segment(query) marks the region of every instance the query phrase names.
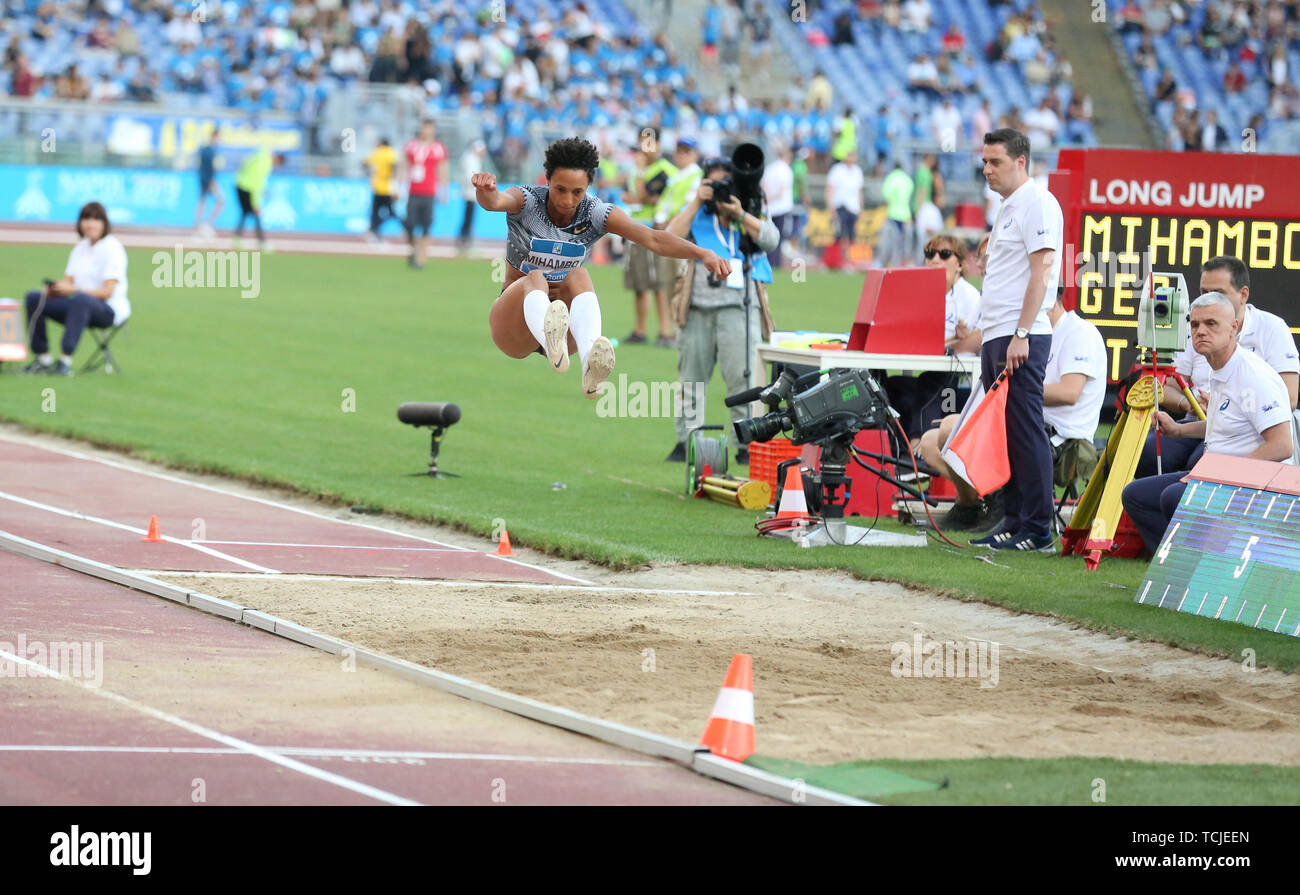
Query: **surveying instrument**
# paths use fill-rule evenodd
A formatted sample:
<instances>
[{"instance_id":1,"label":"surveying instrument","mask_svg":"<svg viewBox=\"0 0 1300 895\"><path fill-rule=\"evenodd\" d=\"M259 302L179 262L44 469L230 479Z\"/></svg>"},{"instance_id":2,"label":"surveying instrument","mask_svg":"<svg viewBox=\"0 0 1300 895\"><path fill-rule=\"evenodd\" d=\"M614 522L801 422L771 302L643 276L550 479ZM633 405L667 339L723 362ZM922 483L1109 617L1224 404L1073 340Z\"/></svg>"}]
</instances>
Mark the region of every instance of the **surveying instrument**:
<instances>
[{"instance_id":1,"label":"surveying instrument","mask_svg":"<svg viewBox=\"0 0 1300 895\"><path fill-rule=\"evenodd\" d=\"M1138 313L1138 359L1130 378L1135 380L1118 398L1125 409L1120 413L1095 470L1079 500L1069 526L1062 534L1062 555L1084 554L1086 569L1096 571L1103 554L1137 555L1130 550L1137 532L1125 533L1124 543L1116 537L1123 511L1122 492L1133 478L1167 379L1172 377L1182 391L1195 415L1204 421L1205 415L1186 381L1172 365L1159 363L1162 354L1167 358L1188 349L1190 302L1183 274L1152 272L1144 285ZM1160 433L1156 426L1157 473L1162 472Z\"/></svg>"}]
</instances>

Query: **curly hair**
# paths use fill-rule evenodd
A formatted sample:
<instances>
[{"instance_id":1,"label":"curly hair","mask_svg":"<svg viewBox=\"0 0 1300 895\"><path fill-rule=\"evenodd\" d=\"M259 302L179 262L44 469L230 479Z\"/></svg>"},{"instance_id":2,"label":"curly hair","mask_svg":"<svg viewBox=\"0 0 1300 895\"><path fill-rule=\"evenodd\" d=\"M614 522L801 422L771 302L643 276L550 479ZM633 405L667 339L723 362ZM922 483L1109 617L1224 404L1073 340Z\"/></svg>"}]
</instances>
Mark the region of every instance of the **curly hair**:
<instances>
[{"instance_id":1,"label":"curly hair","mask_svg":"<svg viewBox=\"0 0 1300 895\"><path fill-rule=\"evenodd\" d=\"M556 169L561 168L580 170L586 173L590 182L594 182L599 161L598 149L591 143L579 137L572 137L558 140L549 145L545 153L544 168L548 181Z\"/></svg>"}]
</instances>

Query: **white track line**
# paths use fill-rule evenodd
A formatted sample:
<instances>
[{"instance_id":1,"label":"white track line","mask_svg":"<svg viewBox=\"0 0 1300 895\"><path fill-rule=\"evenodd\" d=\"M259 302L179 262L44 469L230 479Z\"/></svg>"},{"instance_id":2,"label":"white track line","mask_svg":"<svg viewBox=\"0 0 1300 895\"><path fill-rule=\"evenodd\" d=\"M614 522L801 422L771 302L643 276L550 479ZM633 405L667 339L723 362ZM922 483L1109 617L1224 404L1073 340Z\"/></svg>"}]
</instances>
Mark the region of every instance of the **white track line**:
<instances>
[{"instance_id":1,"label":"white track line","mask_svg":"<svg viewBox=\"0 0 1300 895\"><path fill-rule=\"evenodd\" d=\"M254 756L322 781L392 805L414 806L420 803L315 767L228 735L224 734L110 691L90 686L52 669L21 656L0 649L0 656L43 672L48 676L79 687L84 690L199 736L219 742L237 751Z\"/></svg>"},{"instance_id":2,"label":"white track line","mask_svg":"<svg viewBox=\"0 0 1300 895\"><path fill-rule=\"evenodd\" d=\"M372 550L441 553L464 553L459 549L434 547L402 547L355 544L351 545L293 543L281 542L247 541L231 541L200 539L189 543L198 544L211 544L227 546L254 546L296 548L306 548L340 550Z\"/></svg>"},{"instance_id":3,"label":"white track line","mask_svg":"<svg viewBox=\"0 0 1300 895\"><path fill-rule=\"evenodd\" d=\"M341 519L268 499L239 493L209 484L191 481L149 469L138 469L128 465L64 448L32 443L0 434L0 440L23 447L43 450L79 459L98 463L114 468L249 501L340 524L353 526L429 543L459 551L476 552L471 548L463 547L419 535L345 519ZM554 576L586 585L592 585L591 581L507 557L501 557L486 552L486 555Z\"/></svg>"},{"instance_id":4,"label":"white track line","mask_svg":"<svg viewBox=\"0 0 1300 895\"><path fill-rule=\"evenodd\" d=\"M510 557L501 556L494 553L482 553L486 556L533 570L588 586L594 586L591 581L543 567Z\"/></svg>"},{"instance_id":5,"label":"white track line","mask_svg":"<svg viewBox=\"0 0 1300 895\"><path fill-rule=\"evenodd\" d=\"M146 535L148 530L110 520L101 518L35 501L0 491L0 498L34 508L64 516L142 535ZM277 570L256 564L191 541L163 536L164 541L193 549L231 563L242 566L261 573L279 574Z\"/></svg>"},{"instance_id":6,"label":"white track line","mask_svg":"<svg viewBox=\"0 0 1300 895\"><path fill-rule=\"evenodd\" d=\"M311 747L263 747L268 751L279 755L311 758L376 759L383 761L478 761L642 767L664 767L663 762L650 760L554 757L504 754L315 748ZM168 754L239 755L246 754L242 749L206 747L87 746L67 745L33 745L9 744L0 746L0 753Z\"/></svg>"},{"instance_id":7,"label":"white track line","mask_svg":"<svg viewBox=\"0 0 1300 895\"><path fill-rule=\"evenodd\" d=\"M308 581L346 583L405 584L420 586L468 588L476 587L619 593L639 593L655 595L722 596L756 596L754 592L678 589L665 589L587 585L573 585L515 582L498 582L471 580L424 579L384 577L340 576L301 573L280 573L268 574L216 571L192 572L172 570L123 569L130 574L160 577L224 578L247 580Z\"/></svg>"}]
</instances>

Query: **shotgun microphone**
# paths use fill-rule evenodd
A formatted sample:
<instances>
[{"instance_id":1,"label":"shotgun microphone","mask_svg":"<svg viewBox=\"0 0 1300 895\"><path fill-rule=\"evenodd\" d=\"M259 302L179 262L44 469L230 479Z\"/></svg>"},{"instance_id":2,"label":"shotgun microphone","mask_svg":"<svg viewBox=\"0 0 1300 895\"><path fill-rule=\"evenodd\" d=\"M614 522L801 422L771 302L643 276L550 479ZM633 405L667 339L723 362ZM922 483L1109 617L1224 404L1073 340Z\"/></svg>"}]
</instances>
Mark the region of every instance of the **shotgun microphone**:
<instances>
[{"instance_id":1,"label":"shotgun microphone","mask_svg":"<svg viewBox=\"0 0 1300 895\"><path fill-rule=\"evenodd\" d=\"M461 410L457 404L440 402L405 402L399 405L397 416L400 422L418 427L427 427L431 429L431 454L428 475L435 478L442 478L456 474L439 471L438 466L438 457L440 444L446 429L461 420Z\"/></svg>"},{"instance_id":2,"label":"shotgun microphone","mask_svg":"<svg viewBox=\"0 0 1300 895\"><path fill-rule=\"evenodd\" d=\"M398 419L403 423L415 426L448 427L461 420L461 410L457 404L440 402L405 402L400 405L397 412Z\"/></svg>"}]
</instances>

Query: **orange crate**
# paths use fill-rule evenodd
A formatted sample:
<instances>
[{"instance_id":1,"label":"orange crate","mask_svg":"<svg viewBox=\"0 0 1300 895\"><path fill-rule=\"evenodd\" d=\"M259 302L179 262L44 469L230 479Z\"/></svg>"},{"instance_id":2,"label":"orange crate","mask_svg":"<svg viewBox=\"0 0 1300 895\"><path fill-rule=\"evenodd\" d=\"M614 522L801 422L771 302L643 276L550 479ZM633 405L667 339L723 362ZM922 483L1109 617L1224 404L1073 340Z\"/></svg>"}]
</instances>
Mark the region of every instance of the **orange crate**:
<instances>
[{"instance_id":1,"label":"orange crate","mask_svg":"<svg viewBox=\"0 0 1300 895\"><path fill-rule=\"evenodd\" d=\"M749 478L753 480L764 481L771 486L773 496L777 491L777 466L782 461L800 456L802 448L793 445L788 438L778 437L766 442L754 442L750 444Z\"/></svg>"}]
</instances>

